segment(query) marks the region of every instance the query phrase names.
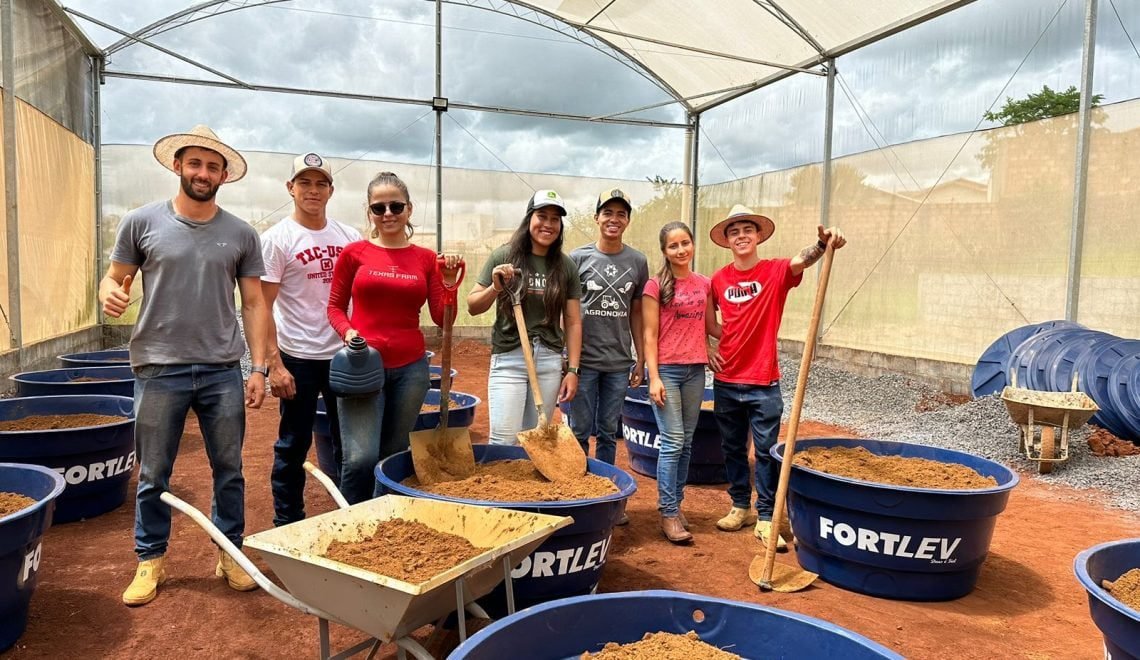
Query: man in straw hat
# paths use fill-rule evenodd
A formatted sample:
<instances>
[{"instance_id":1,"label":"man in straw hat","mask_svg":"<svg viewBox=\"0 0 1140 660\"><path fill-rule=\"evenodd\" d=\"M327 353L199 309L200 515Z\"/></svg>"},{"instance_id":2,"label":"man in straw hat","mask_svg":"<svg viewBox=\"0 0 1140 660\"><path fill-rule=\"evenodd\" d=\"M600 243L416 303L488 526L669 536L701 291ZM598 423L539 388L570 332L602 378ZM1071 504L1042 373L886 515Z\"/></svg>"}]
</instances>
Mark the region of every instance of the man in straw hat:
<instances>
[{"instance_id":1,"label":"man in straw hat","mask_svg":"<svg viewBox=\"0 0 1140 660\"><path fill-rule=\"evenodd\" d=\"M790 259L760 259L756 248L774 234L774 221L736 204L727 217L709 230L713 243L732 251L733 261L712 275L712 291L722 322L721 343L709 361L715 373L714 388L715 415L721 435L732 507L716 526L723 531L736 531L756 520L755 535L768 545L772 540L772 518L779 468L768 452L777 440L783 407L777 349L777 336L788 291L800 284L804 270L816 263L823 255L829 241L836 250L847 243L840 229L818 226L818 241ZM749 430L752 434L755 459L756 511L750 509L751 490L747 447ZM786 548L786 540L775 534L778 549Z\"/></svg>"},{"instance_id":2,"label":"man in straw hat","mask_svg":"<svg viewBox=\"0 0 1140 660\"><path fill-rule=\"evenodd\" d=\"M310 449L319 396L323 394L335 454L340 454L340 435L335 394L331 391L328 378L331 359L344 344L328 321L327 310L335 263L346 245L363 239L357 230L327 217L327 206L334 192L333 173L326 159L312 152L295 157L286 187L295 204L291 216L280 221L261 236L266 273L260 280L267 305L273 311L268 334L269 383L273 394L280 399L280 420L271 477L276 527L305 519L304 497L305 475L303 465ZM333 456L339 468L339 456Z\"/></svg>"},{"instance_id":3,"label":"man in straw hat","mask_svg":"<svg viewBox=\"0 0 1140 660\"><path fill-rule=\"evenodd\" d=\"M134 403L136 452L140 468L135 517L135 550L139 561L133 581L122 596L124 604L135 606L151 602L165 578L165 557L171 526L171 509L158 498L168 487L188 411L195 410L213 473L213 523L239 548L244 530L244 484L241 453L245 429L244 405L259 408L265 391L265 351L268 317L259 279L264 271L258 236L252 226L217 206L215 196L221 184L240 180L247 170L243 157L203 125L188 132L163 137L153 146L157 161L178 175L181 184L173 199L158 201L129 212L121 221L108 272L100 283L99 297L106 315L118 319L128 307L131 283L141 269L146 289L130 343L131 365L135 373ZM258 585L221 550L215 572L237 591L253 590ZM245 349L238 327L234 296L235 284L241 291L243 323L254 369L243 389L240 361Z\"/></svg>"}]
</instances>

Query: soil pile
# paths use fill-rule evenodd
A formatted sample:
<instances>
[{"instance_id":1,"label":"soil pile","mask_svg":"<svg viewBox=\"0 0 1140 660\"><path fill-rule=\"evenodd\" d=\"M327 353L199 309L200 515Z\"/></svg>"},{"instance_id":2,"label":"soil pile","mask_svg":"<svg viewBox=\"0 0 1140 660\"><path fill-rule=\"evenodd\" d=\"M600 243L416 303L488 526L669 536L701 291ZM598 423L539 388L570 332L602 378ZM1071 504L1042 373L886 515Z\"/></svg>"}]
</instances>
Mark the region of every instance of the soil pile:
<instances>
[{"instance_id":1,"label":"soil pile","mask_svg":"<svg viewBox=\"0 0 1140 660\"><path fill-rule=\"evenodd\" d=\"M37 500L21 494L9 492L0 492L0 517L10 515L35 504Z\"/></svg>"},{"instance_id":2,"label":"soil pile","mask_svg":"<svg viewBox=\"0 0 1140 660\"><path fill-rule=\"evenodd\" d=\"M32 431L87 427L107 425L121 422L127 420L127 417L85 413L83 414L37 415L14 420L0 421L0 432Z\"/></svg>"},{"instance_id":3,"label":"soil pile","mask_svg":"<svg viewBox=\"0 0 1140 660\"><path fill-rule=\"evenodd\" d=\"M1103 580L1103 587L1110 592L1112 596L1133 610L1140 612L1140 568L1134 568L1125 573L1113 582Z\"/></svg>"},{"instance_id":4,"label":"soil pile","mask_svg":"<svg viewBox=\"0 0 1140 660\"><path fill-rule=\"evenodd\" d=\"M413 475L402 482L406 486L430 493L452 497L500 502L557 501L588 499L609 495L620 491L614 483L600 476L587 474L579 479L569 481L551 482L541 475L530 460L520 459L477 464L475 474L463 480L439 483L428 486L421 485Z\"/></svg>"},{"instance_id":5,"label":"soil pile","mask_svg":"<svg viewBox=\"0 0 1140 660\"><path fill-rule=\"evenodd\" d=\"M475 547L465 538L435 530L421 523L397 518L381 522L371 538L356 542L346 542L334 541L324 554L326 558L413 584L422 583L488 550Z\"/></svg>"},{"instance_id":6,"label":"soil pile","mask_svg":"<svg viewBox=\"0 0 1140 660\"><path fill-rule=\"evenodd\" d=\"M898 456L879 456L862 447L813 447L796 452L794 464L838 476L878 483L919 488L946 489L975 489L995 487L998 482L992 477L984 477L972 469L962 465L919 458L906 458Z\"/></svg>"},{"instance_id":7,"label":"soil pile","mask_svg":"<svg viewBox=\"0 0 1140 660\"><path fill-rule=\"evenodd\" d=\"M702 641L693 630L683 635L661 632L646 634L641 641L623 645L611 642L605 645L602 651L595 653L586 652L580 656L580 660L742 660L741 656L724 651Z\"/></svg>"},{"instance_id":8,"label":"soil pile","mask_svg":"<svg viewBox=\"0 0 1140 660\"><path fill-rule=\"evenodd\" d=\"M702 401L702 402L700 407L702 411L714 411L715 407L715 402L712 400Z\"/></svg>"},{"instance_id":9,"label":"soil pile","mask_svg":"<svg viewBox=\"0 0 1140 660\"><path fill-rule=\"evenodd\" d=\"M1094 455L1113 457L1140 455L1140 446L1126 440L1121 439L1105 429L1093 426L1095 430L1087 437L1087 443L1090 450Z\"/></svg>"},{"instance_id":10,"label":"soil pile","mask_svg":"<svg viewBox=\"0 0 1140 660\"><path fill-rule=\"evenodd\" d=\"M440 405L425 403L421 405L420 414L431 413L438 413L440 410ZM453 395L449 395L450 404L448 409L455 409L462 405L462 403L458 398Z\"/></svg>"}]
</instances>

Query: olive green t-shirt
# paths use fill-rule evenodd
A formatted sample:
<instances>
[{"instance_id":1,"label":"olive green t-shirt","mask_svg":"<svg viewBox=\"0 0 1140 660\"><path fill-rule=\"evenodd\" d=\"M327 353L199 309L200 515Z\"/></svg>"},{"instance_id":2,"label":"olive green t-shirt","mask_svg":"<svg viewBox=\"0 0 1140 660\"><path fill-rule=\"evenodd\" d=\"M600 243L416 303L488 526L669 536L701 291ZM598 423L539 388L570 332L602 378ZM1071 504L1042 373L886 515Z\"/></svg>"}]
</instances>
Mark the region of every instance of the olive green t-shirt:
<instances>
[{"instance_id":1,"label":"olive green t-shirt","mask_svg":"<svg viewBox=\"0 0 1140 660\"><path fill-rule=\"evenodd\" d=\"M528 263L523 274L527 286L523 297L522 308L528 334L532 341L538 338L547 348L560 353L564 346L564 336L559 323L549 324L545 322L545 308L543 302L547 272L545 258L532 255L528 255ZM492 330L492 353L503 353L512 351L521 345L513 314L507 315L497 314ZM481 286L492 287L492 270L497 266L508 262L509 247L505 244L495 249L484 264L477 281ZM562 260L567 283L567 299L580 299L582 295L581 285L576 266L569 256L562 254Z\"/></svg>"}]
</instances>

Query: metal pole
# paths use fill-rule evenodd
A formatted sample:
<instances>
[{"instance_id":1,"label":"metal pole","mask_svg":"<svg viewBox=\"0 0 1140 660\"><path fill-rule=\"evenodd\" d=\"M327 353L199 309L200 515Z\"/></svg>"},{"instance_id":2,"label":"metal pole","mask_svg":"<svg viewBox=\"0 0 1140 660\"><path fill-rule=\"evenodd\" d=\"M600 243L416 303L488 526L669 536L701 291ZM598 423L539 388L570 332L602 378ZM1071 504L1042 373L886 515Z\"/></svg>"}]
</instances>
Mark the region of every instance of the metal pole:
<instances>
[{"instance_id":1,"label":"metal pole","mask_svg":"<svg viewBox=\"0 0 1140 660\"><path fill-rule=\"evenodd\" d=\"M1081 87L1079 106L1073 206L1066 290L1065 320L1075 321L1078 317L1087 186L1092 93L1098 0L1086 0L1083 43Z\"/></svg>"},{"instance_id":2,"label":"metal pole","mask_svg":"<svg viewBox=\"0 0 1140 660\"><path fill-rule=\"evenodd\" d=\"M442 110L437 107L435 113L436 124L435 129L436 191L436 253L443 253L442 202ZM436 0L436 38L435 61L435 98L442 97L442 0Z\"/></svg>"},{"instance_id":3,"label":"metal pole","mask_svg":"<svg viewBox=\"0 0 1140 660\"><path fill-rule=\"evenodd\" d=\"M689 166L691 170L691 192L692 202L690 206L690 226L695 236L699 236L698 225L699 193L699 160L700 138L700 115L693 115L692 124L693 137L692 142L691 160Z\"/></svg>"},{"instance_id":4,"label":"metal pole","mask_svg":"<svg viewBox=\"0 0 1140 660\"><path fill-rule=\"evenodd\" d=\"M834 57L826 62L827 71L824 140L824 150L821 177L821 198L820 223L825 227L829 226L831 196L833 131L834 125L834 99L836 70ZM817 329L816 341L820 342L822 338L822 323ZM822 274L822 267L816 271L817 285ZM826 300L821 312L826 311Z\"/></svg>"},{"instance_id":5,"label":"metal pole","mask_svg":"<svg viewBox=\"0 0 1140 660\"><path fill-rule=\"evenodd\" d=\"M692 165L691 165L694 133L692 126L693 115L688 114L689 126L685 128L684 143L682 194L681 218L691 217L691 205L693 198L691 188Z\"/></svg>"},{"instance_id":6,"label":"metal pole","mask_svg":"<svg viewBox=\"0 0 1140 660\"><path fill-rule=\"evenodd\" d=\"M3 60L3 109L6 248L8 284L7 298L8 306L7 314L11 349L22 347L22 330L20 294L20 254L18 212L16 109L15 70L15 57L13 43L13 14L11 0L0 0L0 23L2 30L0 37L0 56Z\"/></svg>"},{"instance_id":7,"label":"metal pole","mask_svg":"<svg viewBox=\"0 0 1140 660\"><path fill-rule=\"evenodd\" d=\"M91 76L93 89L92 136L94 151L95 230L95 252L94 264L95 270L94 277L95 287L97 293L104 266L102 261L104 248L103 233L104 224L102 202L102 155L101 132L101 100L102 72L106 61L101 57L94 57L90 59L93 69ZM97 323L102 324L105 320L101 305L96 306Z\"/></svg>"}]
</instances>

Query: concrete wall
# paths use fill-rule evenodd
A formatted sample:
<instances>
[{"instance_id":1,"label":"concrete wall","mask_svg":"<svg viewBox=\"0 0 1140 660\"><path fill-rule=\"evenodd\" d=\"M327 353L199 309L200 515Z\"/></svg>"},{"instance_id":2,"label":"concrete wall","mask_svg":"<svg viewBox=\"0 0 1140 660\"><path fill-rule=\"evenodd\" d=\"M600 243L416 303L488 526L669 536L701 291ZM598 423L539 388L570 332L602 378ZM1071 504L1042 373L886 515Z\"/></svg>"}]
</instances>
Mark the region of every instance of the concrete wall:
<instances>
[{"instance_id":1,"label":"concrete wall","mask_svg":"<svg viewBox=\"0 0 1140 660\"><path fill-rule=\"evenodd\" d=\"M8 394L15 390L14 385L8 376L27 371L52 369L61 367L57 356L63 354L100 350L105 348L103 327L93 326L78 331L25 346L21 349L6 352L0 355L0 394Z\"/></svg>"}]
</instances>

